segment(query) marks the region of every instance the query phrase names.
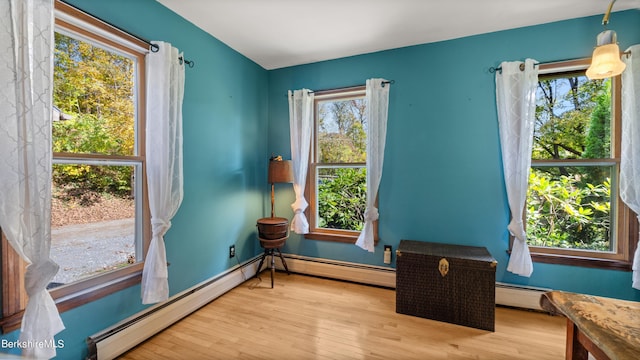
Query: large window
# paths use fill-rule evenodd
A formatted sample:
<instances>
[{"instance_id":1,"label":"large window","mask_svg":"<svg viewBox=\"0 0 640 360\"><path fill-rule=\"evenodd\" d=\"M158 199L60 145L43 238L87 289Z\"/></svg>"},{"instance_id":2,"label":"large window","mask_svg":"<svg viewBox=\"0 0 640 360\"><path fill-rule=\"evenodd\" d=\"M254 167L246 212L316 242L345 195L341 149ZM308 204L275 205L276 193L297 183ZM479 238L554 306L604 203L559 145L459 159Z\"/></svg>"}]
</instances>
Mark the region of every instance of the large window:
<instances>
[{"instance_id":1,"label":"large window","mask_svg":"<svg viewBox=\"0 0 640 360\"><path fill-rule=\"evenodd\" d=\"M308 236L316 239L349 242L355 242L364 224L364 212L366 208L366 142L367 121L366 116L365 87L358 87L337 91L317 92L314 97L314 122L313 143L308 178L307 195L310 205L308 210L311 232Z\"/></svg>"},{"instance_id":2,"label":"large window","mask_svg":"<svg viewBox=\"0 0 640 360\"><path fill-rule=\"evenodd\" d=\"M143 257L149 238L149 218L146 201L144 142L144 58L148 45L101 22L61 2L56 2L56 13L52 134L52 164L51 257L61 268L48 287L61 312L139 282ZM3 330L11 330L19 323L24 307L24 292L22 288L22 264L16 255L4 242L3 253Z\"/></svg>"},{"instance_id":3,"label":"large window","mask_svg":"<svg viewBox=\"0 0 640 360\"><path fill-rule=\"evenodd\" d=\"M635 223L618 195L618 178L620 159L620 91L619 78L599 80L590 80L585 76L586 60L541 65L536 96L536 116L532 154L532 162L525 215L528 242L536 260L578 264L582 265L626 267L630 259L634 234L630 229Z\"/></svg>"}]
</instances>

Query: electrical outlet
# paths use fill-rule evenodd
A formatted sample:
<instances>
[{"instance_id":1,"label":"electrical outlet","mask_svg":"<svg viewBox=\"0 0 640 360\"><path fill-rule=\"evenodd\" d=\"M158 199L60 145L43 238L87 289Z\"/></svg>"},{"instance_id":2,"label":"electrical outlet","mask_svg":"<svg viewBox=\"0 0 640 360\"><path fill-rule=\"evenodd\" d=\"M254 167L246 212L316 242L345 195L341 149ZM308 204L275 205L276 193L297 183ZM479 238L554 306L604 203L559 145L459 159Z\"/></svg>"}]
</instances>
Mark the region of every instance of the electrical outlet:
<instances>
[{"instance_id":1,"label":"electrical outlet","mask_svg":"<svg viewBox=\"0 0 640 360\"><path fill-rule=\"evenodd\" d=\"M231 258L235 257L236 253L235 251L236 249L235 250L235 245L231 245L229 248L229 258Z\"/></svg>"},{"instance_id":2,"label":"electrical outlet","mask_svg":"<svg viewBox=\"0 0 640 360\"><path fill-rule=\"evenodd\" d=\"M392 246L390 245L385 245L384 247L383 260L384 258L383 262L386 264L391 264L392 250Z\"/></svg>"}]
</instances>

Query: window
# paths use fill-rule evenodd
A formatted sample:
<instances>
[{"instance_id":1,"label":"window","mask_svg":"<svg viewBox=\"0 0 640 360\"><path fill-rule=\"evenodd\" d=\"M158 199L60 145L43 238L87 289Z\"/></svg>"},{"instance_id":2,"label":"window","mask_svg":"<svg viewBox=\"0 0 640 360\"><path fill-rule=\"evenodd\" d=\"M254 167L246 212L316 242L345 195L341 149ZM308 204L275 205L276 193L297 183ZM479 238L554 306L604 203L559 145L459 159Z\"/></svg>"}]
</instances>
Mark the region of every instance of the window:
<instances>
[{"instance_id":1,"label":"window","mask_svg":"<svg viewBox=\"0 0 640 360\"><path fill-rule=\"evenodd\" d=\"M367 159L366 148L367 141L366 136L367 125L365 95L365 87L358 87L343 90L316 92L314 98L314 127L306 196L310 203L307 214L310 224L310 232L307 236L314 239L354 243L364 224L364 212L366 208L366 163Z\"/></svg>"},{"instance_id":2,"label":"window","mask_svg":"<svg viewBox=\"0 0 640 360\"><path fill-rule=\"evenodd\" d=\"M533 137L532 161L525 213L527 237L534 260L588 266L597 266L630 268L629 264L637 237L636 222L618 196L618 177L620 162L620 90L619 77L601 80L589 80L584 73L589 61L574 61L540 65L539 78L536 96L536 120Z\"/></svg>"},{"instance_id":3,"label":"window","mask_svg":"<svg viewBox=\"0 0 640 360\"><path fill-rule=\"evenodd\" d=\"M140 282L142 259L150 238L150 224L146 201L144 142L144 60L148 45L97 20L64 3L56 1L56 6L52 135L52 238L51 257L61 268L48 287L61 312ZM24 265L6 242L3 242L3 312L2 327L5 332L18 327L24 309L25 297L22 281Z\"/></svg>"}]
</instances>

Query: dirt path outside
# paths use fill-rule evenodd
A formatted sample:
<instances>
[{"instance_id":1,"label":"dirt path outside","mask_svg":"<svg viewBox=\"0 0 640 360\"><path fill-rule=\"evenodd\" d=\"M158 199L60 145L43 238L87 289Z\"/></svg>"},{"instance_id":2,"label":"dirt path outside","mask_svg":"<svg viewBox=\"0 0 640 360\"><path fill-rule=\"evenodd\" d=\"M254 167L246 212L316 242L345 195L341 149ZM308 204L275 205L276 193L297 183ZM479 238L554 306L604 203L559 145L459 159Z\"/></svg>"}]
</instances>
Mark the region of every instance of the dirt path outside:
<instances>
[{"instance_id":1,"label":"dirt path outside","mask_svg":"<svg viewBox=\"0 0 640 360\"><path fill-rule=\"evenodd\" d=\"M134 225L135 219L130 218L86 224L69 225L52 229L52 237L51 258L61 267L52 282L60 284L64 284L108 270L114 269L121 265L126 264L130 256L135 256L134 233Z\"/></svg>"},{"instance_id":2,"label":"dirt path outside","mask_svg":"<svg viewBox=\"0 0 640 360\"><path fill-rule=\"evenodd\" d=\"M99 273L106 270L112 270L127 263L131 256L135 256L134 233L135 220L133 216L134 212L133 200L112 197L99 199L92 204L84 205L62 201L54 197L52 201L52 235L51 258L61 267L52 281L53 285L64 284Z\"/></svg>"}]
</instances>

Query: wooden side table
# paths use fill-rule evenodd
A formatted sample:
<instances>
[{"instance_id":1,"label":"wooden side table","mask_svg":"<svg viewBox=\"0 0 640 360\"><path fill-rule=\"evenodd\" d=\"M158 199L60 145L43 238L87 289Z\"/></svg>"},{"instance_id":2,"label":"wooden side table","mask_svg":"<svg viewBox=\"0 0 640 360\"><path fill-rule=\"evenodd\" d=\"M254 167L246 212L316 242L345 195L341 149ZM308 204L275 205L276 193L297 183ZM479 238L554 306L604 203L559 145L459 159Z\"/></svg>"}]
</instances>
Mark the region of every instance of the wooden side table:
<instances>
[{"instance_id":1,"label":"wooden side table","mask_svg":"<svg viewBox=\"0 0 640 360\"><path fill-rule=\"evenodd\" d=\"M286 262L282 254L280 249L285 243L289 235L289 221L285 218L273 217L259 219L257 222L258 232L258 237L261 246L264 250L264 252L256 272L256 277L258 277L265 259L267 256L271 256L271 289L274 285L275 263L274 252L276 251L281 259L283 266L289 275L289 271Z\"/></svg>"}]
</instances>

